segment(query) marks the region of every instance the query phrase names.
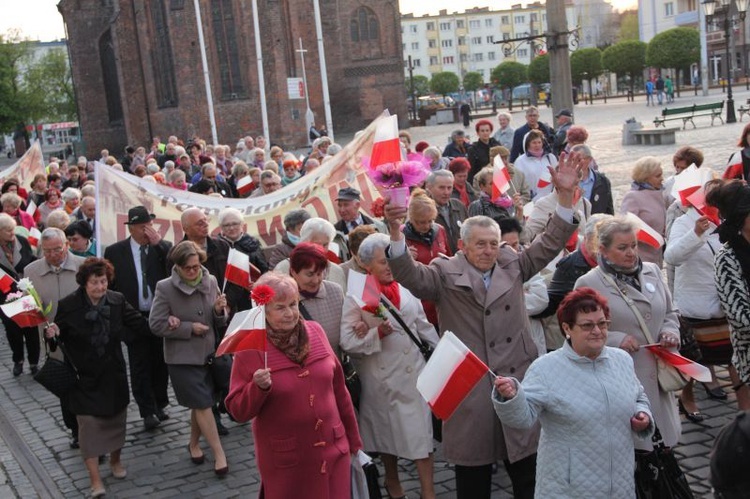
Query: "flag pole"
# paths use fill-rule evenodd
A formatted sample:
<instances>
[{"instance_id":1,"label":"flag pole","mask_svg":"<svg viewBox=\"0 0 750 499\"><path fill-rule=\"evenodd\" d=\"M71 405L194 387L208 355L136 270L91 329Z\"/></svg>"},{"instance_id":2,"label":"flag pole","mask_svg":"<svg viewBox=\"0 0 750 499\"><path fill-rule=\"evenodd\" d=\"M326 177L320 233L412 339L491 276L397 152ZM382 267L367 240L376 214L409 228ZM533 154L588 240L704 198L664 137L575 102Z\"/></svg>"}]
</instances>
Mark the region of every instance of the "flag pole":
<instances>
[{"instance_id":1,"label":"flag pole","mask_svg":"<svg viewBox=\"0 0 750 499\"><path fill-rule=\"evenodd\" d=\"M223 285L222 287L221 294L223 294L225 293L225 289L227 282L226 276L223 281Z\"/></svg>"}]
</instances>

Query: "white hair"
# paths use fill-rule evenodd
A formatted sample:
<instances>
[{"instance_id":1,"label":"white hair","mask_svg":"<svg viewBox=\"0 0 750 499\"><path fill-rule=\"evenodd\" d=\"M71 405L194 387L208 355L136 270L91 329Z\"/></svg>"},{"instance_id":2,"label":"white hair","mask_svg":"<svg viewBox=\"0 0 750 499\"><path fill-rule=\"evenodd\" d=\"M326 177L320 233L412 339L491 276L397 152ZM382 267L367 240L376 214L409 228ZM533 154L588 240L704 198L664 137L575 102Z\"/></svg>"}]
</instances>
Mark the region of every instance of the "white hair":
<instances>
[{"instance_id":1,"label":"white hair","mask_svg":"<svg viewBox=\"0 0 750 499\"><path fill-rule=\"evenodd\" d=\"M62 200L65 202L69 201L75 198L81 199L82 195L80 190L75 188L69 187L62 192Z\"/></svg>"},{"instance_id":2,"label":"white hair","mask_svg":"<svg viewBox=\"0 0 750 499\"><path fill-rule=\"evenodd\" d=\"M464 244L468 244L471 238L472 232L474 228L489 228L493 229L497 232L498 240L499 241L501 237L501 232L497 223L490 217L480 215L478 216L474 216L466 219L463 223L460 230L460 237Z\"/></svg>"},{"instance_id":3,"label":"white hair","mask_svg":"<svg viewBox=\"0 0 750 499\"><path fill-rule=\"evenodd\" d=\"M331 242L334 239L336 230L333 224L327 220L317 217L313 217L304 222L300 230L300 238L301 242L309 241L311 239L316 235L321 234L325 235Z\"/></svg>"},{"instance_id":4,"label":"white hair","mask_svg":"<svg viewBox=\"0 0 750 499\"><path fill-rule=\"evenodd\" d=\"M242 223L243 219L242 213L238 209L229 207L230 208L225 208L221 210L218 216L219 225L223 225L224 221L229 218L234 218Z\"/></svg>"},{"instance_id":5,"label":"white hair","mask_svg":"<svg viewBox=\"0 0 750 499\"><path fill-rule=\"evenodd\" d=\"M357 255L363 264L369 264L375 258L375 252L379 249L385 250L390 243L390 238L388 235L380 233L374 233L367 236L360 245Z\"/></svg>"}]
</instances>

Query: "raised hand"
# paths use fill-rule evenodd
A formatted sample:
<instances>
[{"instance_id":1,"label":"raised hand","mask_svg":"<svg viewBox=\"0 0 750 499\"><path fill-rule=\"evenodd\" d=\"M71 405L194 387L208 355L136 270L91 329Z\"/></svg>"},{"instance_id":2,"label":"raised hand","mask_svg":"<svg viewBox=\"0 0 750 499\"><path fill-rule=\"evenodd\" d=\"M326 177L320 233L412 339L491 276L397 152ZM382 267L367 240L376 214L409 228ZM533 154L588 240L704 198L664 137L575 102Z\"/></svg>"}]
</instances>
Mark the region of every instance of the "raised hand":
<instances>
[{"instance_id":1,"label":"raised hand","mask_svg":"<svg viewBox=\"0 0 750 499\"><path fill-rule=\"evenodd\" d=\"M560 205L566 208L572 208L576 188L578 187L579 181L585 161L578 153L567 153L561 153L559 162L557 168L548 167L550 171L552 182L558 194L558 201Z\"/></svg>"},{"instance_id":2,"label":"raised hand","mask_svg":"<svg viewBox=\"0 0 750 499\"><path fill-rule=\"evenodd\" d=\"M400 240L403 236L400 229L407 216L407 209L402 206L391 203L390 196L386 195L384 199L385 202L384 207L384 217L389 229L391 240L395 241Z\"/></svg>"}]
</instances>

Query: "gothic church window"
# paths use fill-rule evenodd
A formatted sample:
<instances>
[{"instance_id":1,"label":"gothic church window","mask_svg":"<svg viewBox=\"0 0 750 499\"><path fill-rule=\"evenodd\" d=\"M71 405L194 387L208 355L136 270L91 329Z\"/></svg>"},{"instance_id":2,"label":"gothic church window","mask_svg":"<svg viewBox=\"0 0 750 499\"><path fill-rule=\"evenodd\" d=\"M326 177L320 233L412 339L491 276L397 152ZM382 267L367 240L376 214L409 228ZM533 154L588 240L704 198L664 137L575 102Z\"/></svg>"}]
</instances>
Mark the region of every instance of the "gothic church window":
<instances>
[{"instance_id":1,"label":"gothic church window","mask_svg":"<svg viewBox=\"0 0 750 499\"><path fill-rule=\"evenodd\" d=\"M239 47L232 0L211 0L211 15L213 26L214 43L217 51L222 100L230 100L246 98L246 89L242 78Z\"/></svg>"},{"instance_id":2,"label":"gothic church window","mask_svg":"<svg viewBox=\"0 0 750 499\"><path fill-rule=\"evenodd\" d=\"M354 18L350 21L350 33L352 42L358 42L375 41L379 39L379 23L377 17L373 11L366 7L360 7L355 12Z\"/></svg>"},{"instance_id":3,"label":"gothic church window","mask_svg":"<svg viewBox=\"0 0 750 499\"><path fill-rule=\"evenodd\" d=\"M174 64L166 12L165 0L152 0L149 5L153 30L154 43L152 44L151 57L155 83L157 104L159 108L174 107L178 105L178 96L174 68Z\"/></svg>"},{"instance_id":4,"label":"gothic church window","mask_svg":"<svg viewBox=\"0 0 750 499\"><path fill-rule=\"evenodd\" d=\"M102 72L105 96L108 114L109 123L117 123L122 122L124 116L123 111L119 81L117 64L111 30L108 29L99 40L99 49L100 63Z\"/></svg>"}]
</instances>

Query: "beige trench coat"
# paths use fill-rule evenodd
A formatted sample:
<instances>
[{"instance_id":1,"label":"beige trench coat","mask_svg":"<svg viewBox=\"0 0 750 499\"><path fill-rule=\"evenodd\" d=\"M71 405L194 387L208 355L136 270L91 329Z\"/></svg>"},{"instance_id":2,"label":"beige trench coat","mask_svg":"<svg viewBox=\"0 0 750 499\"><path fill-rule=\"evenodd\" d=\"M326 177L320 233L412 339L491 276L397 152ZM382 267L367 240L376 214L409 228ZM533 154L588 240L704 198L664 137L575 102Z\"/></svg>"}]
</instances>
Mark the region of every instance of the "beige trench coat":
<instances>
[{"instance_id":1,"label":"beige trench coat","mask_svg":"<svg viewBox=\"0 0 750 499\"><path fill-rule=\"evenodd\" d=\"M656 264L644 262L640 276L641 292L629 285L624 287L626 295L633 300L648 326L653 340L657 342L660 332L667 332L679 335L678 317L670 295L663 281L661 272ZM654 419L666 445L670 447L677 445L681 432L681 425L674 394L662 391L658 386L656 360L653 354L644 348L632 354L637 376L644 388L650 402ZM578 279L574 288L589 287L600 292L608 301L612 323L608 334L607 345L613 347L619 347L626 335L631 335L642 345L650 343L645 336L634 313L615 288L606 281L597 267ZM651 441L633 440L637 449L652 450Z\"/></svg>"},{"instance_id":2,"label":"beige trench coat","mask_svg":"<svg viewBox=\"0 0 750 499\"><path fill-rule=\"evenodd\" d=\"M555 214L550 220L545 233L520 255L506 247L501 248L489 288L485 290L481 273L468 263L462 251L450 258L437 258L427 265L414 262L408 252L389 260L395 279L420 299L435 301L437 308L441 331L451 330L495 373L522 379L531 362L537 358L537 350L530 335L530 325L525 306L523 283L541 270L556 256L578 225L566 222ZM443 427L443 449L446 459L452 463L465 466L478 466L490 464L505 459L515 462L536 453L539 437L539 426L524 430L503 427L495 414L490 397L492 385L488 374L469 394Z\"/></svg>"}]
</instances>

